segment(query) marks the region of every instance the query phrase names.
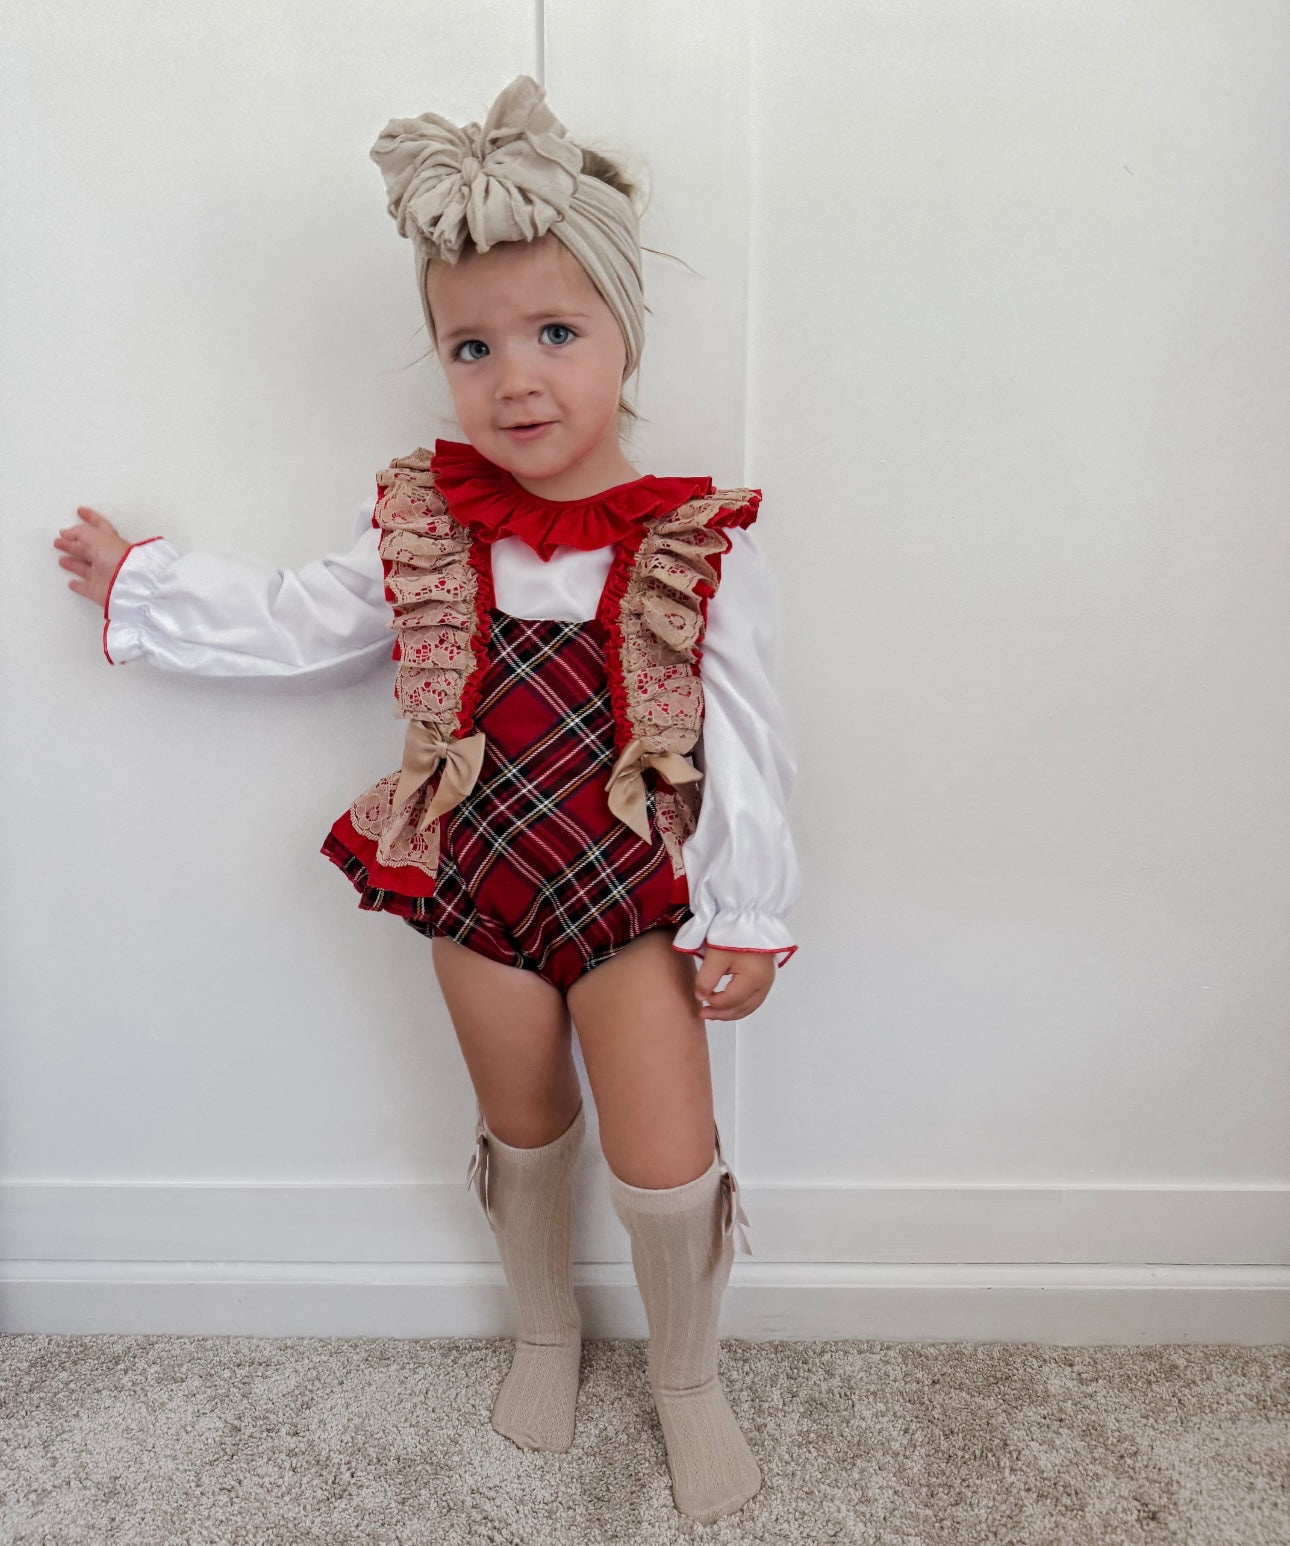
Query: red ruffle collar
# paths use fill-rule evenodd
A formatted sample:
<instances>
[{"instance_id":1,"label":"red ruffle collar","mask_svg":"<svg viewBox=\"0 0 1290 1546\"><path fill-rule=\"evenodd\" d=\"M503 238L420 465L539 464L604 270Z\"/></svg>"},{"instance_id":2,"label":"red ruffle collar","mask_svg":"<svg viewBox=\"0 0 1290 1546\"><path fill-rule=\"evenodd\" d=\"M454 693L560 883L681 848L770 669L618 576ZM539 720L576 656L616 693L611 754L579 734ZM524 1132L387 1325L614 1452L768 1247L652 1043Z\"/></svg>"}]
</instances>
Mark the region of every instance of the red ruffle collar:
<instances>
[{"instance_id":1,"label":"red ruffle collar","mask_svg":"<svg viewBox=\"0 0 1290 1546\"><path fill-rule=\"evenodd\" d=\"M647 518L674 510L691 500L712 494L712 478L660 478L649 474L582 499L552 500L528 492L510 473L487 459L469 443L436 439L431 465L435 483L446 499L451 515L490 542L506 536L519 536L547 562L559 544L590 551L618 542Z\"/></svg>"}]
</instances>

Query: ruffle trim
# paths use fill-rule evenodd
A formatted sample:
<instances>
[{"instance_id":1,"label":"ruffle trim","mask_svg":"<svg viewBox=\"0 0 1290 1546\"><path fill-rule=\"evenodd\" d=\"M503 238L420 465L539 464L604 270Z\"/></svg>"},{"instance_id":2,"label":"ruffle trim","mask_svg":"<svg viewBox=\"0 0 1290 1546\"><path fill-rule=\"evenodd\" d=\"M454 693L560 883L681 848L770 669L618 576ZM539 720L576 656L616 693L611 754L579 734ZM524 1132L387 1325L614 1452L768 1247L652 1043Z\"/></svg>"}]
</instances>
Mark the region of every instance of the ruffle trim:
<instances>
[{"instance_id":1,"label":"ruffle trim","mask_svg":"<svg viewBox=\"0 0 1290 1546\"><path fill-rule=\"evenodd\" d=\"M762 496L760 489L715 490L708 498L690 501L646 528L636 540L617 549L596 616L607 636L607 672L615 722L616 753L621 754L633 739L641 740L647 751L689 751L697 739L702 722L702 696L698 673L708 602L719 586L721 557L730 550L729 528L750 526L757 517Z\"/></svg>"},{"instance_id":2,"label":"ruffle trim","mask_svg":"<svg viewBox=\"0 0 1290 1546\"><path fill-rule=\"evenodd\" d=\"M361 910L389 912L403 918L422 919L428 917L428 907L435 888L435 881L419 869L403 866L392 867L382 866L377 859L377 844L356 831L347 811L333 824L319 851L344 873L359 893L358 906Z\"/></svg>"},{"instance_id":3,"label":"ruffle trim","mask_svg":"<svg viewBox=\"0 0 1290 1546\"><path fill-rule=\"evenodd\" d=\"M358 908L368 911L382 911L417 922L429 920L435 881L418 868L405 866L383 867L377 859L377 844L356 830L347 811L333 824L319 851L348 878L358 894ZM683 869L674 875L666 913L661 921L678 926L692 916L687 877Z\"/></svg>"},{"instance_id":4,"label":"ruffle trim","mask_svg":"<svg viewBox=\"0 0 1290 1546\"><path fill-rule=\"evenodd\" d=\"M373 519L384 533L379 544L387 597L396 612L392 626L399 631L393 657L401 663L394 686L400 714L434 723L450 738L462 739L473 732L473 716L488 664L493 592L490 555L452 515L429 466L432 453L420 447L407 457L397 458L377 476L379 495Z\"/></svg>"},{"instance_id":5,"label":"ruffle trim","mask_svg":"<svg viewBox=\"0 0 1290 1546\"><path fill-rule=\"evenodd\" d=\"M630 545L624 543L615 550L597 613L597 620L604 632L606 641L605 664L615 730L615 752L620 755L633 737L625 680L621 660L623 641L623 601L632 585L638 551L647 534L643 529Z\"/></svg>"},{"instance_id":6,"label":"ruffle trim","mask_svg":"<svg viewBox=\"0 0 1290 1546\"><path fill-rule=\"evenodd\" d=\"M482 544L471 541L467 557L476 575L476 643L477 665L464 681L459 712L459 736L463 737L474 733L474 716L488 668L492 626L491 611L495 602L490 551Z\"/></svg>"},{"instance_id":7,"label":"ruffle trim","mask_svg":"<svg viewBox=\"0 0 1290 1546\"><path fill-rule=\"evenodd\" d=\"M620 542L651 517L712 494L712 478L660 478L650 474L584 498L569 500L546 499L527 490L506 470L491 462L470 444L439 439L429 463L436 483L454 518L490 543L508 535L521 538L547 562L561 544L589 551Z\"/></svg>"},{"instance_id":8,"label":"ruffle trim","mask_svg":"<svg viewBox=\"0 0 1290 1546\"><path fill-rule=\"evenodd\" d=\"M761 490L740 490L731 492L746 494L747 498L720 509L709 525L710 529L725 531L749 526L756 520L762 497ZM715 583L712 590L702 586L699 590L702 630L700 640L696 643L694 658L697 668L703 659L702 639L706 634L708 622L708 604L720 583L722 560L732 545L727 537L721 550L708 556L708 561L715 573Z\"/></svg>"}]
</instances>

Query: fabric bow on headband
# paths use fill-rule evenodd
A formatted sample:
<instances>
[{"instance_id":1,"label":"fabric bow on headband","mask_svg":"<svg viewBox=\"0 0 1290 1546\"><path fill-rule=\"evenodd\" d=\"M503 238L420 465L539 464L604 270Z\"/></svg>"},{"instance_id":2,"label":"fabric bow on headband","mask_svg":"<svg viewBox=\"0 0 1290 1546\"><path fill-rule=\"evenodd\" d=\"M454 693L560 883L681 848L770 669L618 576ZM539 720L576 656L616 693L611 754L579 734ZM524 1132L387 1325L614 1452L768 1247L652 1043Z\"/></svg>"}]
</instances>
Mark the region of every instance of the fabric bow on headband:
<instances>
[{"instance_id":1,"label":"fabric bow on headband","mask_svg":"<svg viewBox=\"0 0 1290 1546\"><path fill-rule=\"evenodd\" d=\"M389 213L395 218L401 236L419 233L448 262L456 262L468 233L480 252L499 242L533 240L566 215L581 174L582 153L543 101L543 88L523 75L504 90L491 107L484 128L473 122L461 128L435 113L391 120L371 151L387 183Z\"/></svg>"},{"instance_id":2,"label":"fabric bow on headband","mask_svg":"<svg viewBox=\"0 0 1290 1546\"><path fill-rule=\"evenodd\" d=\"M411 238L416 252L418 289L431 338L436 337L425 288L426 271L433 258L455 265L468 237L480 253L499 243L533 240L550 233L564 244L583 267L617 319L626 344L625 380L636 370L644 340L644 305L638 221L630 199L601 179L582 175L582 152L546 104L544 87L523 74L511 82L493 102L482 127L475 121L460 127L436 113L390 120L369 152L385 178L388 210L402 235Z\"/></svg>"}]
</instances>

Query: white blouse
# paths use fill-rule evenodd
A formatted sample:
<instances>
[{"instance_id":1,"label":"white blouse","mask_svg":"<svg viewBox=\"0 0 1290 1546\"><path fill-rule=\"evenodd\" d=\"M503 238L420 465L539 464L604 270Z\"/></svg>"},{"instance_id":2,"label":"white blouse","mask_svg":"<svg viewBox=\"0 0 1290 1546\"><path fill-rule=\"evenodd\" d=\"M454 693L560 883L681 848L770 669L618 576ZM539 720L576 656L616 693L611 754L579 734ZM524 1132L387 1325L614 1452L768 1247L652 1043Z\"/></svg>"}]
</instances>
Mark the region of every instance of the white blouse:
<instances>
[{"instance_id":1,"label":"white blouse","mask_svg":"<svg viewBox=\"0 0 1290 1546\"><path fill-rule=\"evenodd\" d=\"M786 810L797 766L773 683L778 601L774 578L749 529L733 527L700 648L705 718L691 757L704 776L698 823L682 849L692 916L674 935L674 948L693 954L706 947L773 953L781 967L796 950L786 919L801 896L801 877ZM392 608L386 597L371 500L359 512L353 545L292 570L262 568L242 560L204 552L180 553L162 536L132 545L117 569L105 604L104 653L112 665L143 659L162 669L226 678L271 678L289 688L354 684L393 659ZM610 546L588 551L561 545L547 562L518 537L506 537L492 544L494 600L498 608L518 618L584 621L594 617L615 550Z\"/></svg>"}]
</instances>

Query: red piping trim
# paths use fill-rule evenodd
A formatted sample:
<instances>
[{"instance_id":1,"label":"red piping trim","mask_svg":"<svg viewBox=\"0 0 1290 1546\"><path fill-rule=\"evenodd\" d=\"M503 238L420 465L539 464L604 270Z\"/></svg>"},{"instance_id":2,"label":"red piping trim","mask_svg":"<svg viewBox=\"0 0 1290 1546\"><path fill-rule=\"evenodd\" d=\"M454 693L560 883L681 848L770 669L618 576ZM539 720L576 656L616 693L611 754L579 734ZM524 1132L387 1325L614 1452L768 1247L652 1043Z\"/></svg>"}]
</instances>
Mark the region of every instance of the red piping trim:
<instances>
[{"instance_id":1,"label":"red piping trim","mask_svg":"<svg viewBox=\"0 0 1290 1546\"><path fill-rule=\"evenodd\" d=\"M476 661L463 685L457 726L455 735L459 740L473 733L475 712L489 666L489 647L491 639L491 610L494 604L491 542L451 516L448 510L449 516L465 535L468 543L467 558L477 577L476 600L476 626L472 643ZM441 498L447 510L447 502L440 493Z\"/></svg>"},{"instance_id":2,"label":"red piping trim","mask_svg":"<svg viewBox=\"0 0 1290 1546\"><path fill-rule=\"evenodd\" d=\"M798 948L796 944L785 947L775 947L771 949L761 949L754 947L745 947L723 946L706 940L703 948L690 950L673 944L672 948L678 952L694 956L701 955L706 949L719 950L737 953L754 953L778 955L784 951L784 961L776 963L781 966L786 965Z\"/></svg>"},{"instance_id":3,"label":"red piping trim","mask_svg":"<svg viewBox=\"0 0 1290 1546\"><path fill-rule=\"evenodd\" d=\"M122 566L133 549L158 540L164 540L158 535L130 544L124 551L113 571L105 597L103 609L104 623L102 634L102 644L103 652L109 664L116 665L108 652L106 642L108 628L111 620L109 616L109 606L112 590Z\"/></svg>"},{"instance_id":4,"label":"red piping trim","mask_svg":"<svg viewBox=\"0 0 1290 1546\"><path fill-rule=\"evenodd\" d=\"M620 755L633 738L634 732L628 714L627 698L622 667L622 608L640 549L650 529L642 524L616 545L610 569L597 609L596 618L606 632L606 670L615 725L616 753Z\"/></svg>"}]
</instances>

